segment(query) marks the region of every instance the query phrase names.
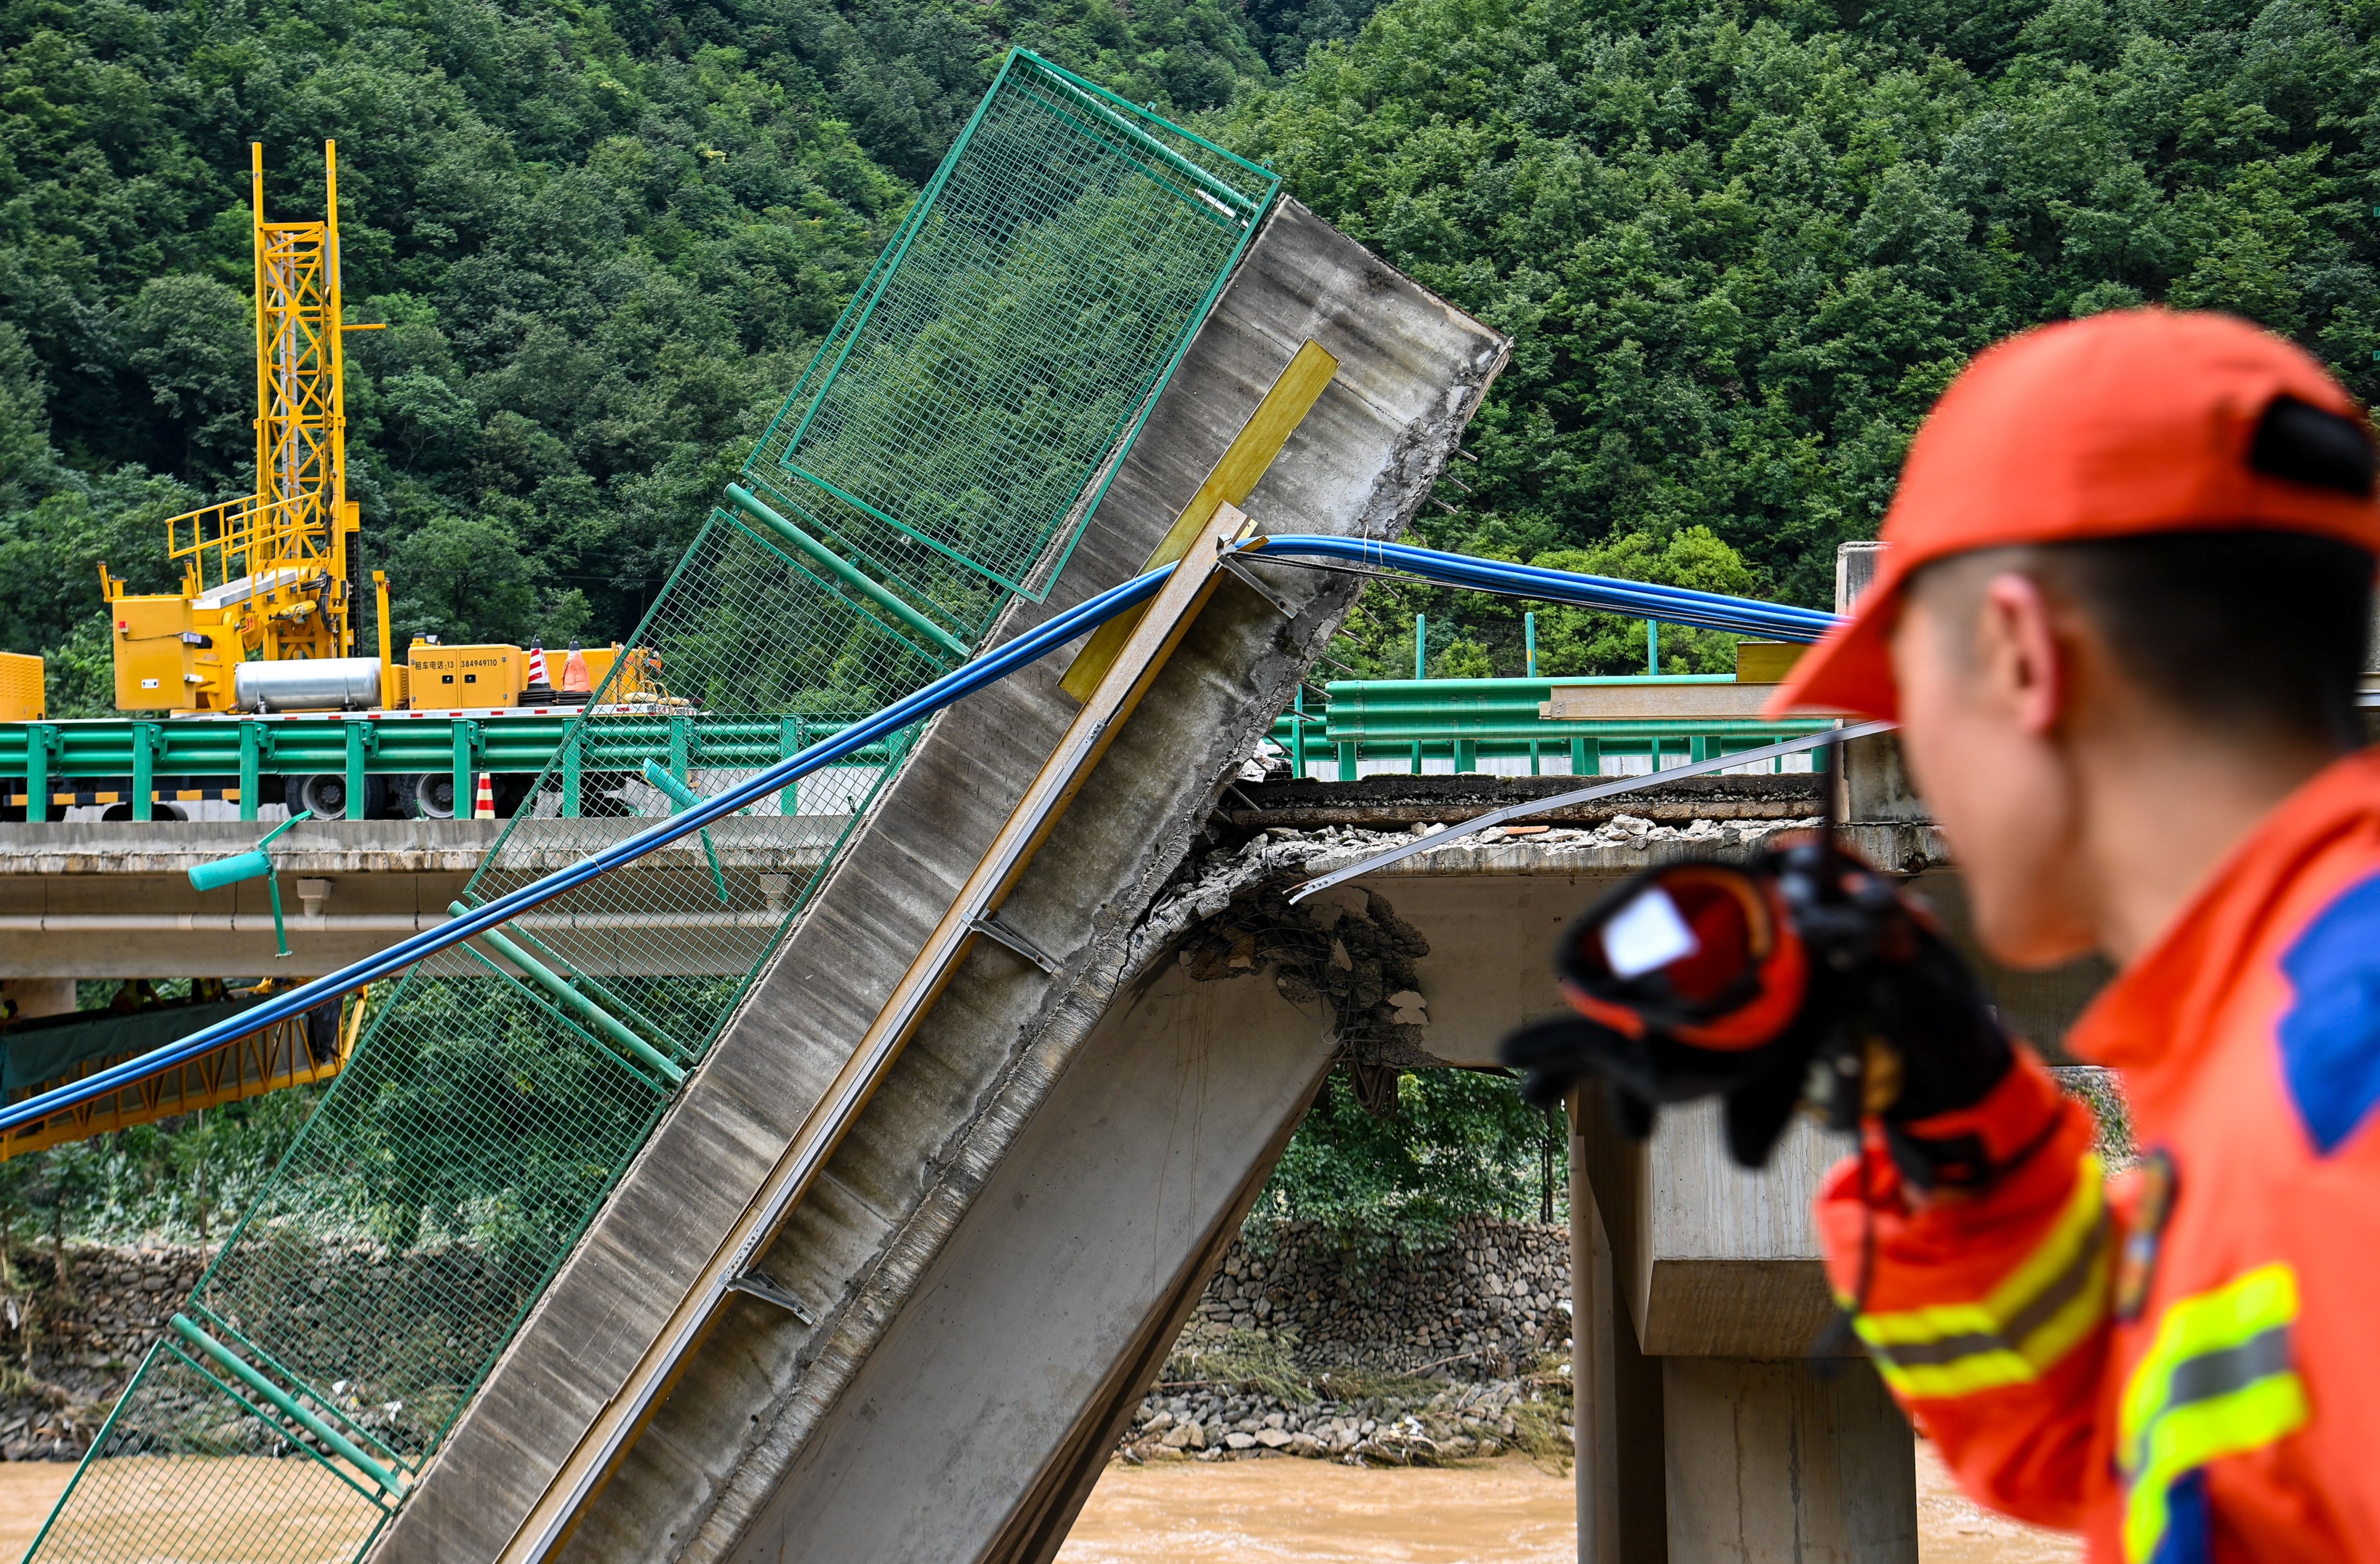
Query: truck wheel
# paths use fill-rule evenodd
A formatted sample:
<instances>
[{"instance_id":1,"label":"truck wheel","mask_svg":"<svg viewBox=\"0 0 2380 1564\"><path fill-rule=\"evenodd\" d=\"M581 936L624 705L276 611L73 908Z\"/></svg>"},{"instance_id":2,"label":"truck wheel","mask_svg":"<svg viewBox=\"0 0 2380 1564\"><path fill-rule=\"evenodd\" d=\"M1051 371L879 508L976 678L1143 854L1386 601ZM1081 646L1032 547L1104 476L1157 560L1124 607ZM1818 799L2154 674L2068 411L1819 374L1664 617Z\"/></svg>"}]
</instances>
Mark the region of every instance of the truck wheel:
<instances>
[{"instance_id":1,"label":"truck wheel","mask_svg":"<svg viewBox=\"0 0 2380 1564\"><path fill-rule=\"evenodd\" d=\"M418 773L398 779L397 808L405 818L443 819L455 818L454 786L451 773Z\"/></svg>"},{"instance_id":2,"label":"truck wheel","mask_svg":"<svg viewBox=\"0 0 2380 1564\"><path fill-rule=\"evenodd\" d=\"M325 773L287 779L285 797L291 814L310 809L316 819L367 818L386 818L387 779L367 776L361 807L350 811L346 777L340 773Z\"/></svg>"},{"instance_id":3,"label":"truck wheel","mask_svg":"<svg viewBox=\"0 0 2380 1564\"><path fill-rule=\"evenodd\" d=\"M345 818L347 812L347 791L345 775L337 773L320 773L288 778L285 788L286 806L293 816L302 811L310 811L316 820Z\"/></svg>"}]
</instances>

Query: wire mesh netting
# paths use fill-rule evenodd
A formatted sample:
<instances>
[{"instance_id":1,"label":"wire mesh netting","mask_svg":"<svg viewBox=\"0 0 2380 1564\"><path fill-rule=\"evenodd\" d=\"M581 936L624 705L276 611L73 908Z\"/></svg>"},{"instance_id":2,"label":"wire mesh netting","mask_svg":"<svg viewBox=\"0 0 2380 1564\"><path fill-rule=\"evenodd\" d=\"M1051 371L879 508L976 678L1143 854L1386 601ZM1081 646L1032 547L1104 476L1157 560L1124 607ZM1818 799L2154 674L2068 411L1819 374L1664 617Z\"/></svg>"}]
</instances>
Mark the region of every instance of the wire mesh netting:
<instances>
[{"instance_id":1,"label":"wire mesh netting","mask_svg":"<svg viewBox=\"0 0 2380 1564\"><path fill-rule=\"evenodd\" d=\"M1009 591L1045 591L1050 545L1098 499L1101 476L1136 425L1273 189L1271 176L1026 55L1013 58L970 125L963 151L943 165L765 438L747 473L818 526L880 559L884 576L969 629Z\"/></svg>"},{"instance_id":2,"label":"wire mesh netting","mask_svg":"<svg viewBox=\"0 0 2380 1564\"><path fill-rule=\"evenodd\" d=\"M917 735L914 727L806 776L774 795L419 964L381 991L353 1058L120 1400L29 1558L272 1561L351 1560L377 1536L763 964L817 891ZM468 885L474 906L541 878L814 744L925 685L978 645L1017 581L1050 575L1272 193L1270 178L1022 55L1014 57L745 471L784 514L715 512ZM1237 210L1184 170L1235 165L1241 194ZM792 455L865 504L788 477Z\"/></svg>"}]
</instances>

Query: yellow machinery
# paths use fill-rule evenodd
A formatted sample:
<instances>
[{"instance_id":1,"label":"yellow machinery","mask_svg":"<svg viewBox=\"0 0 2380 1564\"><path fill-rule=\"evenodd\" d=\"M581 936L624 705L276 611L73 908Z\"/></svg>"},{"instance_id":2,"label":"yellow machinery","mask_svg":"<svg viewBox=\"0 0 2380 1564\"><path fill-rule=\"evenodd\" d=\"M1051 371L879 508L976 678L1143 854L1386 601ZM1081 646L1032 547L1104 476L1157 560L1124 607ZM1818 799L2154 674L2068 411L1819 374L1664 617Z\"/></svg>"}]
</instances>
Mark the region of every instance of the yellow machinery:
<instances>
[{"instance_id":1,"label":"yellow machinery","mask_svg":"<svg viewBox=\"0 0 2380 1564\"><path fill-rule=\"evenodd\" d=\"M9 722L41 721L45 714L44 668L43 660L37 655L0 652L0 721Z\"/></svg>"},{"instance_id":2,"label":"yellow machinery","mask_svg":"<svg viewBox=\"0 0 2380 1564\"><path fill-rule=\"evenodd\" d=\"M357 658L348 541L359 525L358 506L346 498L342 334L341 312L335 143L325 143L326 215L318 223L266 223L262 147L251 144L258 395L256 493L168 519L168 548L184 573L178 593L133 595L101 564L102 589L112 610L116 707L127 710L215 711L289 706L382 705L387 658Z\"/></svg>"},{"instance_id":3,"label":"yellow machinery","mask_svg":"<svg viewBox=\"0 0 2380 1564\"><path fill-rule=\"evenodd\" d=\"M323 1008L237 1037L187 1062L0 1136L0 1162L28 1153L294 1086L324 1084L340 1073L352 1052L366 1016L368 988ZM83 1049L60 1073L11 1088L5 1094L11 1103L103 1071L159 1045L146 1037L128 1052ZM39 1045L39 1034L15 1033L17 1046Z\"/></svg>"}]
</instances>

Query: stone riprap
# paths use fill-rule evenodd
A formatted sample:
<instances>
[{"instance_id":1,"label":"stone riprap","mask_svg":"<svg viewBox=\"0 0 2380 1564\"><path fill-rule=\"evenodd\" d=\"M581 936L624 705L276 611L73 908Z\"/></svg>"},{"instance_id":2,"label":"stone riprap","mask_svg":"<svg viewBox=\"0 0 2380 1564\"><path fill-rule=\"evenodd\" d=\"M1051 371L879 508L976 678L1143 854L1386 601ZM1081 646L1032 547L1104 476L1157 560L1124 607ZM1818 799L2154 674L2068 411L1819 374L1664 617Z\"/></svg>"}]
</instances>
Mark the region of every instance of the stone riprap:
<instances>
[{"instance_id":1,"label":"stone riprap","mask_svg":"<svg viewBox=\"0 0 2380 1564\"><path fill-rule=\"evenodd\" d=\"M1235 1240L1184 1333L1177 1353L1216 1343L1228 1332L1263 1330L1309 1369L1404 1375L1433 1372L1469 1379L1524 1372L1569 1336L1569 1268L1567 1227L1468 1218L1444 1246L1366 1266L1351 1264L1328 1235L1307 1224L1288 1224L1270 1235L1261 1253Z\"/></svg>"},{"instance_id":2,"label":"stone riprap","mask_svg":"<svg viewBox=\"0 0 2380 1564\"><path fill-rule=\"evenodd\" d=\"M1471 1218L1459 1224L1451 1243L1410 1255L1356 1266L1318 1229L1297 1223L1275 1231L1259 1246L1235 1241L1176 1343L1163 1377L1142 1400L1117 1451L1124 1461L1220 1460L1282 1455L1370 1463L1423 1464L1522 1450L1555 1454L1569 1448L1567 1229Z\"/></svg>"},{"instance_id":3,"label":"stone riprap","mask_svg":"<svg viewBox=\"0 0 2380 1564\"><path fill-rule=\"evenodd\" d=\"M1137 1420L1151 1443L1192 1420L1215 1430L1214 1449L1225 1450L1229 1433L1246 1432L1250 1448L1285 1447L1312 1426L1316 1454L1339 1443L1331 1418L1376 1425L1339 1448L1377 1436L1427 1455L1427 1430L1399 1432L1398 1419L1419 1414L1441 1389L1448 1404L1464 1389L1451 1383L1418 1390L1421 1377L1465 1381L1475 1404L1483 1383L1527 1404L1529 1369L1567 1333L1565 1239L1560 1228L1467 1222L1449 1247L1366 1270L1349 1270L1310 1230L1290 1228L1261 1256L1236 1242L1174 1349L1175 1366L1232 1359L1234 1344L1255 1341L1292 1361L1312 1383L1393 1381L1401 1388L1393 1413L1383 1398L1263 1404L1228 1386L1172 1386L1150 1393ZM206 1258L195 1245L147 1244L122 1248L68 1247L72 1301L56 1288L48 1254L19 1251L16 1263L23 1291L0 1302L0 1460L79 1460L128 1378L196 1282ZM322 1288L386 1287L426 1265L451 1284L454 1273L480 1270L463 1251L444 1250L401 1266L375 1245L326 1248L316 1269ZM1290 1432L1268 1443L1265 1417L1278 1413ZM1184 1432L1173 1449L1206 1449ZM1178 1401L1163 1427L1147 1427Z\"/></svg>"},{"instance_id":4,"label":"stone riprap","mask_svg":"<svg viewBox=\"0 0 2380 1564\"><path fill-rule=\"evenodd\" d=\"M1145 1399L1116 1454L1130 1464L1184 1459L1217 1461L1287 1456L1361 1464L1428 1465L1519 1451L1558 1455L1570 1449L1570 1400L1566 1381L1540 1376L1470 1383L1420 1383L1356 1396L1301 1398L1223 1386L1158 1391Z\"/></svg>"},{"instance_id":5,"label":"stone riprap","mask_svg":"<svg viewBox=\"0 0 2380 1564\"><path fill-rule=\"evenodd\" d=\"M124 1248L67 1247L67 1268L73 1279L71 1294L57 1286L52 1255L20 1249L13 1257L18 1289L0 1300L0 1461L79 1460L139 1361L164 1331L166 1320L196 1284L205 1258L194 1246L146 1244Z\"/></svg>"}]
</instances>

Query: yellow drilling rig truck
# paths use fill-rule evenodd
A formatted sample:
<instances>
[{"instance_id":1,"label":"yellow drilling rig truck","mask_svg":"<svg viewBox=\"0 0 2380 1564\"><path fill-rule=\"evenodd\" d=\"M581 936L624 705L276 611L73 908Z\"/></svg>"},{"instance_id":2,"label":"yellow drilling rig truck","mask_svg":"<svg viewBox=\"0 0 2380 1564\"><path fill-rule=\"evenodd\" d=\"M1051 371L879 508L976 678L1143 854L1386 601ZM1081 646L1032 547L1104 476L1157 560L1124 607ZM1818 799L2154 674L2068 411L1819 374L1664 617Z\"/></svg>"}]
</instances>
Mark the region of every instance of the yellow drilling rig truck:
<instances>
[{"instance_id":1,"label":"yellow drilling rig truck","mask_svg":"<svg viewBox=\"0 0 2380 1564\"><path fill-rule=\"evenodd\" d=\"M380 656L355 657L357 605L348 565L359 509L346 495L342 338L346 331L374 328L342 324L335 143L325 143L326 211L323 222L266 222L262 145L250 145L257 393L257 492L168 519L168 550L184 575L177 592L135 595L100 565L101 585L112 614L115 705L121 709L201 712L290 706L376 707L400 699L388 650L383 577Z\"/></svg>"},{"instance_id":2,"label":"yellow drilling rig truck","mask_svg":"<svg viewBox=\"0 0 2380 1564\"><path fill-rule=\"evenodd\" d=\"M343 334L380 326L343 323L335 142L325 142L325 219L294 223L266 222L262 145L250 144L257 392L257 492L167 519L167 552L183 574L177 591L134 594L101 563L101 587L111 615L115 703L120 710L181 714L407 708L501 709L528 696L565 702L603 679L620 649L589 649L562 689L545 688L519 646L450 646L418 638L401 664L392 657L386 574L375 571L377 655L357 655L358 595L350 566L359 507L347 498Z\"/></svg>"}]
</instances>

